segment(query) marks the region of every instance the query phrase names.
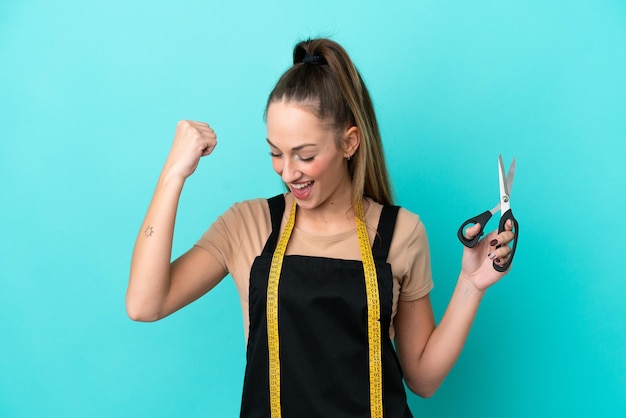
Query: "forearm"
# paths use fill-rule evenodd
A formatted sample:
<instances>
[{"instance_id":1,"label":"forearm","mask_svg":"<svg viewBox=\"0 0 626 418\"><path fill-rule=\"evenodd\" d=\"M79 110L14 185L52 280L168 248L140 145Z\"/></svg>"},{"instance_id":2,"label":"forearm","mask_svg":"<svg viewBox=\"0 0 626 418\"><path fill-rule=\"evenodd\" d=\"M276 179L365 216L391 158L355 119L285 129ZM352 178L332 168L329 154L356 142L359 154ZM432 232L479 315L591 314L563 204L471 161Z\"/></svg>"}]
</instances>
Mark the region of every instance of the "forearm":
<instances>
[{"instance_id":1,"label":"forearm","mask_svg":"<svg viewBox=\"0 0 626 418\"><path fill-rule=\"evenodd\" d=\"M448 374L456 362L466 341L484 292L477 289L468 281L460 276L448 306L438 326L432 331L421 354L411 362L414 366L413 370L407 376L407 382L413 391L425 397L432 396Z\"/></svg>"},{"instance_id":2,"label":"forearm","mask_svg":"<svg viewBox=\"0 0 626 418\"><path fill-rule=\"evenodd\" d=\"M160 177L147 213L136 240L132 257L129 282L126 300L128 314L132 319L142 321L151 321L161 318L161 310L170 288L170 267L175 220L178 204L185 178L169 176L164 171Z\"/></svg>"}]
</instances>

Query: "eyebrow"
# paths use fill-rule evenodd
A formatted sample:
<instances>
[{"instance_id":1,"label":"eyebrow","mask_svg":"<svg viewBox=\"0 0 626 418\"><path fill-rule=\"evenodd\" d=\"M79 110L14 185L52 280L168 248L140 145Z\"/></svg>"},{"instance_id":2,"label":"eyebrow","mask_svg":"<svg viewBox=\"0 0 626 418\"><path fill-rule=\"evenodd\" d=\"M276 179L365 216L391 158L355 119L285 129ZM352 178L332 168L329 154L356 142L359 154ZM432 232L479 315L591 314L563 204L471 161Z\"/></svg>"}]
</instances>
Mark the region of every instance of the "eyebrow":
<instances>
[{"instance_id":1,"label":"eyebrow","mask_svg":"<svg viewBox=\"0 0 626 418\"><path fill-rule=\"evenodd\" d=\"M299 145L292 148L291 150L294 151L299 151L303 149L304 148L312 146L316 146L318 144L309 143L306 143ZM270 146L275 147L273 148L280 149L270 141L269 138L266 138L266 140Z\"/></svg>"}]
</instances>

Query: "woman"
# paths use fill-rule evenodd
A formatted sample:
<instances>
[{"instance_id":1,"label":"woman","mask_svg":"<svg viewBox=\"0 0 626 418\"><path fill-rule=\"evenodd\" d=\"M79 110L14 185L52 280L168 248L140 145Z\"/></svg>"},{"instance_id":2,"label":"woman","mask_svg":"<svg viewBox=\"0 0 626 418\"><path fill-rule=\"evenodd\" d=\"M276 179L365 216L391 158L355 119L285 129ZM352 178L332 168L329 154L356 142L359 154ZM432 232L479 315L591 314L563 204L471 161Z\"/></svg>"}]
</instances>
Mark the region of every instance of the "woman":
<instances>
[{"instance_id":1,"label":"woman","mask_svg":"<svg viewBox=\"0 0 626 418\"><path fill-rule=\"evenodd\" d=\"M294 48L294 64L280 79L268 99L266 110L267 136L273 167L290 191L267 200L257 199L235 204L213 224L194 247L170 264L172 240L177 205L185 179L193 173L201 157L209 155L216 145L216 134L206 123L183 121L178 124L173 144L134 248L127 298L128 316L137 321L157 321L207 293L228 273L235 279L241 302L247 341L247 362L241 409L242 417L313 417L362 416L411 417L402 381L419 396L430 397L458 359L484 291L503 276L492 267L492 261L503 266L510 255L511 224L501 233L492 232L471 249L465 248L458 283L441 323L436 327L428 293L432 288L429 253L425 229L418 216L393 205L379 131L368 91L344 48L327 38L303 41ZM468 238L478 234L479 224L465 231Z\"/></svg>"}]
</instances>

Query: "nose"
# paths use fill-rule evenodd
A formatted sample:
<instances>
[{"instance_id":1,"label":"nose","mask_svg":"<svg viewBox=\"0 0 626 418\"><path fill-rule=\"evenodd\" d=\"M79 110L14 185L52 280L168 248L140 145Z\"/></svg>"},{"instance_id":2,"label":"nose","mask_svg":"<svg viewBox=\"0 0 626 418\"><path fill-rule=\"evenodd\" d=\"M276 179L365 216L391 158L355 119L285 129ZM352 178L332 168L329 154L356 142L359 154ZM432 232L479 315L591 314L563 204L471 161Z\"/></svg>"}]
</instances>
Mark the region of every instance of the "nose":
<instances>
[{"instance_id":1,"label":"nose","mask_svg":"<svg viewBox=\"0 0 626 418\"><path fill-rule=\"evenodd\" d=\"M288 183L292 183L298 180L302 175L298 168L297 162L292 160L286 157L282 159L282 169L279 174L281 175L283 182Z\"/></svg>"}]
</instances>

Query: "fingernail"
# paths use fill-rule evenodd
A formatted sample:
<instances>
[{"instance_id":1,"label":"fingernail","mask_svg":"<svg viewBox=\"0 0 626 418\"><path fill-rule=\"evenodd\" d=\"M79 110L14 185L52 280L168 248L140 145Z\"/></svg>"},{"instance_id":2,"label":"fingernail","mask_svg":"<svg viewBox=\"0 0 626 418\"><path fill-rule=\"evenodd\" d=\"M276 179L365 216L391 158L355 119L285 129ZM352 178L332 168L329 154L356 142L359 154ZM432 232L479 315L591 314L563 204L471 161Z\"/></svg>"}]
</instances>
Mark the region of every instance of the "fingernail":
<instances>
[{"instance_id":1,"label":"fingernail","mask_svg":"<svg viewBox=\"0 0 626 418\"><path fill-rule=\"evenodd\" d=\"M492 252L488 254L488 258L490 259L494 259L496 255L494 254L496 253Z\"/></svg>"},{"instance_id":2,"label":"fingernail","mask_svg":"<svg viewBox=\"0 0 626 418\"><path fill-rule=\"evenodd\" d=\"M498 258L497 257L494 261L497 263L500 263L501 260Z\"/></svg>"},{"instance_id":3,"label":"fingernail","mask_svg":"<svg viewBox=\"0 0 626 418\"><path fill-rule=\"evenodd\" d=\"M492 239L494 240L490 241L490 246L494 246L497 245L498 242L497 239Z\"/></svg>"}]
</instances>

